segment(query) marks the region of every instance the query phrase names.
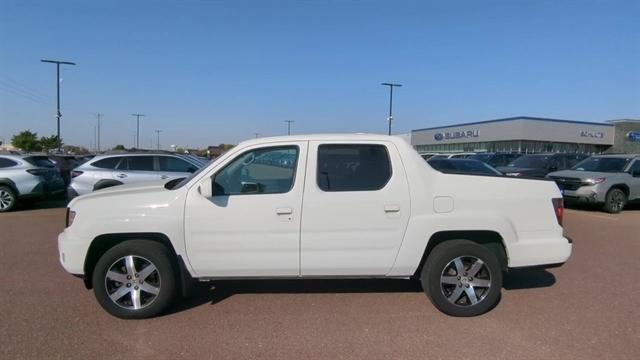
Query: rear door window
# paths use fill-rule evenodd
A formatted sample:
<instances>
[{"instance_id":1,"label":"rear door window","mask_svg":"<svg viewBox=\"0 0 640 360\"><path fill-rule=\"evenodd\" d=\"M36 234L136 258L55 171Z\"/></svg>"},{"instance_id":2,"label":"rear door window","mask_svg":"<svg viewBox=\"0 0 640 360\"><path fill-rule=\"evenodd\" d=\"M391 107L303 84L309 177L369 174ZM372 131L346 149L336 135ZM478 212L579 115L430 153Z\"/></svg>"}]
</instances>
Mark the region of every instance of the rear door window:
<instances>
[{"instance_id":1,"label":"rear door window","mask_svg":"<svg viewBox=\"0 0 640 360\"><path fill-rule=\"evenodd\" d=\"M197 167L186 161L175 157L169 156L158 156L159 166L159 170L166 172L174 172L191 173L198 169Z\"/></svg>"},{"instance_id":2,"label":"rear door window","mask_svg":"<svg viewBox=\"0 0 640 360\"><path fill-rule=\"evenodd\" d=\"M118 170L141 171L154 171L154 156L128 156L123 158L117 168Z\"/></svg>"},{"instance_id":3,"label":"rear door window","mask_svg":"<svg viewBox=\"0 0 640 360\"><path fill-rule=\"evenodd\" d=\"M327 192L348 191L373 191L382 189L391 178L392 170L388 152L386 146L375 144L327 144L318 146L317 173L317 183L320 189Z\"/></svg>"}]
</instances>

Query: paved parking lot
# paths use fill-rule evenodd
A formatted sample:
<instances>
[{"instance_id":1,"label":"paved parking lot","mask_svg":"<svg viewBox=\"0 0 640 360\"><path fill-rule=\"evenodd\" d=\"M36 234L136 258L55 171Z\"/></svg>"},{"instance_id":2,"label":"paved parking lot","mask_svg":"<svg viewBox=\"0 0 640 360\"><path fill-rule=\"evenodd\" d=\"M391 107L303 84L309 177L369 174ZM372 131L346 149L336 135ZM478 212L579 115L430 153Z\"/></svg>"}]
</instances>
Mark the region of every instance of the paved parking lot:
<instances>
[{"instance_id":1,"label":"paved parking lot","mask_svg":"<svg viewBox=\"0 0 640 360\"><path fill-rule=\"evenodd\" d=\"M183 357L219 359L283 358L452 359L482 358L491 359L640 359L640 282L640 207L612 216L589 209L568 210L565 219L567 233L574 239L574 254L565 266L547 271L514 272L507 276L501 303L490 313L474 318L452 318L439 313L429 302L415 283L403 280L345 280L220 282L202 286L194 297L175 306L170 314L151 320L127 321L113 318L101 309L90 291L85 290L81 281L65 273L57 261L56 235L63 229L64 209L58 208L19 211L0 215L1 312L0 355L2 359L27 358L166 358Z\"/></svg>"}]
</instances>

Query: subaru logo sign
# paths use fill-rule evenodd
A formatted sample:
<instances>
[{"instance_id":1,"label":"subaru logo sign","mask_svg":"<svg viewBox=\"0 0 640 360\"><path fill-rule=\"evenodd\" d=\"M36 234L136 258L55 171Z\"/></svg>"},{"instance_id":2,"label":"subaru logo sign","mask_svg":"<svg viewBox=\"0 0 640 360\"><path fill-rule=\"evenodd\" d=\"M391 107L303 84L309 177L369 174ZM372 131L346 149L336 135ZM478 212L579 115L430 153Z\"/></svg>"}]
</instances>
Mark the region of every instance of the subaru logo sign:
<instances>
[{"instance_id":1,"label":"subaru logo sign","mask_svg":"<svg viewBox=\"0 0 640 360\"><path fill-rule=\"evenodd\" d=\"M640 142L640 131L629 131L626 136L629 141L636 142Z\"/></svg>"},{"instance_id":2,"label":"subaru logo sign","mask_svg":"<svg viewBox=\"0 0 640 360\"><path fill-rule=\"evenodd\" d=\"M461 130L459 131L443 132L435 133L433 138L437 141L448 140L462 139L467 138L475 138L479 136L479 130Z\"/></svg>"}]
</instances>

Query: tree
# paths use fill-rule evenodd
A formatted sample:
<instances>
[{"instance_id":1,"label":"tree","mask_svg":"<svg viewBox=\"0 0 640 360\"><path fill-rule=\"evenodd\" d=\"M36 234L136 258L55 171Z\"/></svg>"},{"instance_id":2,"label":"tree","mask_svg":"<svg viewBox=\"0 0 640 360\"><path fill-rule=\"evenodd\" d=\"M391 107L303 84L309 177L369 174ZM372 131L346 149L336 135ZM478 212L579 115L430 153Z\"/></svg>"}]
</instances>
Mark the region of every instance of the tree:
<instances>
[{"instance_id":1,"label":"tree","mask_svg":"<svg viewBox=\"0 0 640 360\"><path fill-rule=\"evenodd\" d=\"M25 130L13 136L11 140L12 145L26 152L37 151L41 150L41 146L38 140L37 132L32 132L29 130Z\"/></svg>"},{"instance_id":2,"label":"tree","mask_svg":"<svg viewBox=\"0 0 640 360\"><path fill-rule=\"evenodd\" d=\"M219 146L222 150L226 152L227 151L234 147L236 145L228 144L220 144Z\"/></svg>"},{"instance_id":3,"label":"tree","mask_svg":"<svg viewBox=\"0 0 640 360\"><path fill-rule=\"evenodd\" d=\"M48 137L41 137L39 141L42 150L46 151L54 149L57 149L60 145L60 148L63 144L62 141L59 141L57 136L56 135L52 135Z\"/></svg>"},{"instance_id":4,"label":"tree","mask_svg":"<svg viewBox=\"0 0 640 360\"><path fill-rule=\"evenodd\" d=\"M113 150L126 150L125 146L120 144L119 144L115 146L114 145Z\"/></svg>"}]
</instances>

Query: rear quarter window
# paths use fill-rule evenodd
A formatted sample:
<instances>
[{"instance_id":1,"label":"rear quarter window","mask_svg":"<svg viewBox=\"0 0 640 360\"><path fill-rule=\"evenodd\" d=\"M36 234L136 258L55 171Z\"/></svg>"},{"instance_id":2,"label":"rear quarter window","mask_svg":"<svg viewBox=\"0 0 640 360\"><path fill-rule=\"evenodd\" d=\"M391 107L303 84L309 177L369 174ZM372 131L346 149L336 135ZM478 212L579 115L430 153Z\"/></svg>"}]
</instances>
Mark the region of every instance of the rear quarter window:
<instances>
[{"instance_id":1,"label":"rear quarter window","mask_svg":"<svg viewBox=\"0 0 640 360\"><path fill-rule=\"evenodd\" d=\"M95 161L96 162L91 163L91 166L104 169L115 169L121 159L121 157L110 157L112 158L107 158Z\"/></svg>"},{"instance_id":2,"label":"rear quarter window","mask_svg":"<svg viewBox=\"0 0 640 360\"><path fill-rule=\"evenodd\" d=\"M0 157L0 168L8 168L17 165L17 162L7 158Z\"/></svg>"}]
</instances>

